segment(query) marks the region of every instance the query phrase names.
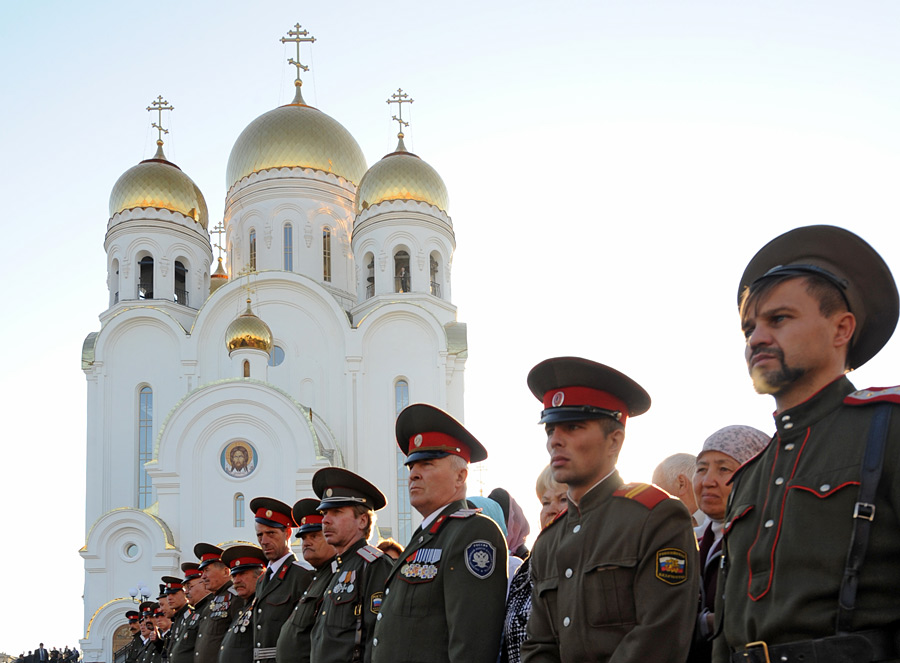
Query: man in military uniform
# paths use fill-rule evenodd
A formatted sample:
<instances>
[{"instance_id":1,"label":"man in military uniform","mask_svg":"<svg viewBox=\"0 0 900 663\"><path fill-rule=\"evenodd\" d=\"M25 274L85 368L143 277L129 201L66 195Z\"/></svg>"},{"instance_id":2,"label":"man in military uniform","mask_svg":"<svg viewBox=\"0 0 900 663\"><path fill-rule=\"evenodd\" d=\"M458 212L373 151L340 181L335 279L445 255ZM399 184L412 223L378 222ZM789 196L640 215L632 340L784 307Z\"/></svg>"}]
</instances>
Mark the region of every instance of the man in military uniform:
<instances>
[{"instance_id":1,"label":"man in military uniform","mask_svg":"<svg viewBox=\"0 0 900 663\"><path fill-rule=\"evenodd\" d=\"M422 523L394 566L388 579L384 603L375 632L373 661L377 663L412 662L494 663L498 657L507 588L507 545L504 535L493 520L468 507L465 497L469 462L479 462L487 458L487 452L477 439L450 415L430 405L413 403L401 412L396 423L396 440L407 459L410 503L423 517Z\"/></svg>"},{"instance_id":2,"label":"man in military uniform","mask_svg":"<svg viewBox=\"0 0 900 663\"><path fill-rule=\"evenodd\" d=\"M244 602L244 607L240 610L223 638L218 659L219 663L250 663L253 659L254 642L255 638L251 622L253 614L255 593L258 579L265 567L267 561L264 553L258 546L238 545L229 548L223 553L221 561L229 567L234 588L238 595Z\"/></svg>"},{"instance_id":3,"label":"man in military uniform","mask_svg":"<svg viewBox=\"0 0 900 663\"><path fill-rule=\"evenodd\" d=\"M200 617L194 655L195 663L217 663L221 643L226 631L244 604L243 600L238 596L232 585L229 568L221 561L222 549L207 543L197 543L193 551L200 561L199 567L203 582L212 595L204 607Z\"/></svg>"},{"instance_id":4,"label":"man in military uniform","mask_svg":"<svg viewBox=\"0 0 900 663\"><path fill-rule=\"evenodd\" d=\"M132 610L126 612L125 616L128 621L128 625L132 638L126 646L125 657L125 663L136 663L138 657L143 643L141 638L140 619L140 613Z\"/></svg>"},{"instance_id":5,"label":"man in military uniform","mask_svg":"<svg viewBox=\"0 0 900 663\"><path fill-rule=\"evenodd\" d=\"M290 616L295 605L311 582L312 574L300 565L290 548L292 528L295 524L292 518L291 509L287 504L268 497L257 497L250 501L250 509L254 514L257 539L268 561L265 573L260 576L256 590L256 604L253 614L253 631L255 635L255 648L253 656L254 663L265 663L273 661L276 655L276 645L281 628Z\"/></svg>"},{"instance_id":6,"label":"man in military uniform","mask_svg":"<svg viewBox=\"0 0 900 663\"><path fill-rule=\"evenodd\" d=\"M301 539L303 559L315 569L312 582L295 606L291 615L282 627L276 644L276 663L311 663L311 632L325 592L331 580L333 572L332 565L336 551L325 539L322 530L323 517L317 508L320 500L306 497L296 502L292 509L292 516L298 527L297 538Z\"/></svg>"},{"instance_id":7,"label":"man in military uniform","mask_svg":"<svg viewBox=\"0 0 900 663\"><path fill-rule=\"evenodd\" d=\"M322 530L326 540L336 550L335 571L326 589L319 614L313 627L311 658L316 663L370 662L372 658L372 640L375 623L382 602L385 581L391 568L391 560L375 547L366 544L374 526L374 512L386 506L386 498L376 487L361 477L345 469L329 467L316 472L312 480L313 490L321 501L317 508L323 512Z\"/></svg>"},{"instance_id":8,"label":"man in military uniform","mask_svg":"<svg viewBox=\"0 0 900 663\"><path fill-rule=\"evenodd\" d=\"M747 364L756 391L774 396L776 435L764 452L741 468L735 476L725 522L725 565L718 583L720 593L715 612L721 634L714 643L715 661L851 661L856 662L900 660L896 639L900 622L900 576L895 568L900 557L900 414L900 388L856 390L844 373L867 362L885 345L895 329L900 308L896 284L886 263L871 246L851 232L829 225L794 229L765 245L746 267L738 293Z\"/></svg>"},{"instance_id":9,"label":"man in military uniform","mask_svg":"<svg viewBox=\"0 0 900 663\"><path fill-rule=\"evenodd\" d=\"M544 360L530 371L527 385L544 406L540 422L544 423L553 479L568 486L568 507L536 540L532 554L533 598L526 639L521 649L523 661L652 661L656 663L683 663L687 656L696 617L699 592L697 548L690 515L682 502L650 484L624 484L615 467L624 441L626 418L644 413L650 406L650 396L635 381L607 366L574 356Z\"/></svg>"},{"instance_id":10,"label":"man in military uniform","mask_svg":"<svg viewBox=\"0 0 900 663\"><path fill-rule=\"evenodd\" d=\"M185 575L182 586L184 595L188 605L187 609L183 612L179 621L175 625L175 634L169 652L169 663L193 663L195 657L194 652L202 610L212 597L202 580L199 564L192 562L183 562L181 568Z\"/></svg>"},{"instance_id":11,"label":"man in military uniform","mask_svg":"<svg viewBox=\"0 0 900 663\"><path fill-rule=\"evenodd\" d=\"M185 627L185 617L189 610L183 588L183 582L181 578L170 576L161 577L163 584L163 592L165 596L165 604L161 601L162 606L171 623L171 629L166 637L166 658L170 657L182 631Z\"/></svg>"},{"instance_id":12,"label":"man in military uniform","mask_svg":"<svg viewBox=\"0 0 900 663\"><path fill-rule=\"evenodd\" d=\"M138 663L161 663L162 659L163 643L156 626L155 621L159 604L155 602L147 602L141 604L140 608L141 612L141 629L143 641L143 646L140 654L138 658Z\"/></svg>"}]
</instances>

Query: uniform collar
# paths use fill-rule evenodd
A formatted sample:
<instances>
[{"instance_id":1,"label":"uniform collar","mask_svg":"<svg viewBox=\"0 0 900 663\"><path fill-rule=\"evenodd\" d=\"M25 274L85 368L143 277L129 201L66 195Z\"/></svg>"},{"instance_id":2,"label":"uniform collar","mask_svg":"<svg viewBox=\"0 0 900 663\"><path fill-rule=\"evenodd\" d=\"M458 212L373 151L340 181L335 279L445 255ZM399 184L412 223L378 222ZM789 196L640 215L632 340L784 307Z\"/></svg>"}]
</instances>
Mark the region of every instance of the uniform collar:
<instances>
[{"instance_id":1,"label":"uniform collar","mask_svg":"<svg viewBox=\"0 0 900 663\"><path fill-rule=\"evenodd\" d=\"M337 562L338 566L342 565L354 552L368 544L364 537L362 537L349 546L347 550L339 554L334 558Z\"/></svg>"},{"instance_id":2,"label":"uniform collar","mask_svg":"<svg viewBox=\"0 0 900 663\"><path fill-rule=\"evenodd\" d=\"M578 504L569 500L570 507L580 515L584 510L589 509L611 497L614 492L624 483L615 468L611 473L589 489Z\"/></svg>"},{"instance_id":3,"label":"uniform collar","mask_svg":"<svg viewBox=\"0 0 900 663\"><path fill-rule=\"evenodd\" d=\"M278 572L280 568L286 561L289 557L293 557L293 552L289 550L283 557L269 563L267 567L266 571L269 575L269 579L272 579Z\"/></svg>"},{"instance_id":4,"label":"uniform collar","mask_svg":"<svg viewBox=\"0 0 900 663\"><path fill-rule=\"evenodd\" d=\"M786 437L808 428L839 407L846 396L854 392L855 388L846 376L841 376L823 388L808 399L794 407L779 413L774 413L775 423L779 437Z\"/></svg>"}]
</instances>

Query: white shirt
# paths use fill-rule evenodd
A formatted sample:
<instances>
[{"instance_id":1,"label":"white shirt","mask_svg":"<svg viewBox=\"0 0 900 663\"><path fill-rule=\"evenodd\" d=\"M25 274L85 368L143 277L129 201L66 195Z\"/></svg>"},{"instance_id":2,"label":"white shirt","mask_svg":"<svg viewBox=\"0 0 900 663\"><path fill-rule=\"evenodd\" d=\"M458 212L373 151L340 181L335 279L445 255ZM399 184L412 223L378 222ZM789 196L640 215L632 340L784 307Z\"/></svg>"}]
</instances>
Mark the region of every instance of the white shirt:
<instances>
[{"instance_id":1,"label":"white shirt","mask_svg":"<svg viewBox=\"0 0 900 663\"><path fill-rule=\"evenodd\" d=\"M288 558L291 554L291 550L287 550L289 551L281 558L273 562L270 562L267 568L268 578L270 581L277 574L281 566Z\"/></svg>"}]
</instances>

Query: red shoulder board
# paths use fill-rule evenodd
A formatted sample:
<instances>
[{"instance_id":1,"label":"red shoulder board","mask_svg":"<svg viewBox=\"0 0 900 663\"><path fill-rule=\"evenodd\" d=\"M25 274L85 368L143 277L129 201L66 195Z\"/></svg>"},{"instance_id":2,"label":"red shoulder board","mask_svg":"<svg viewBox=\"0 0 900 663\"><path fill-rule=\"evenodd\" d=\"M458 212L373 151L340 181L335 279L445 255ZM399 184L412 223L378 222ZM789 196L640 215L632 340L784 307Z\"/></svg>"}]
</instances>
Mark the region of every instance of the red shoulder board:
<instances>
[{"instance_id":1,"label":"red shoulder board","mask_svg":"<svg viewBox=\"0 0 900 663\"><path fill-rule=\"evenodd\" d=\"M843 402L848 405L864 405L883 402L888 402L900 404L900 386L875 388L875 387L857 391L845 397Z\"/></svg>"},{"instance_id":2,"label":"red shoulder board","mask_svg":"<svg viewBox=\"0 0 900 663\"><path fill-rule=\"evenodd\" d=\"M616 497L622 497L633 500L652 510L659 503L671 498L669 494L654 485L645 483L632 483L623 485L612 494Z\"/></svg>"},{"instance_id":3,"label":"red shoulder board","mask_svg":"<svg viewBox=\"0 0 900 663\"><path fill-rule=\"evenodd\" d=\"M429 533L433 534L438 532L447 520L447 515L440 515L434 522L429 529Z\"/></svg>"}]
</instances>

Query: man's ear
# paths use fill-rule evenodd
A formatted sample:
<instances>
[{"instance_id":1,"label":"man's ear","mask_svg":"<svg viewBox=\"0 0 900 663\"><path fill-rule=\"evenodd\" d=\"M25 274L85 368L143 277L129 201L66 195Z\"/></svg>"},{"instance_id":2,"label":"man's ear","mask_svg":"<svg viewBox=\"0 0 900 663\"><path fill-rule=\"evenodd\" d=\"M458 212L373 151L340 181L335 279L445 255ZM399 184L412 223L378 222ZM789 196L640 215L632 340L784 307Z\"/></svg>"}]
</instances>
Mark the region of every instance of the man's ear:
<instances>
[{"instance_id":1,"label":"man's ear","mask_svg":"<svg viewBox=\"0 0 900 663\"><path fill-rule=\"evenodd\" d=\"M844 312L839 314L835 314L834 329L834 347L848 347L852 340L857 325L855 317L851 312Z\"/></svg>"},{"instance_id":2,"label":"man's ear","mask_svg":"<svg viewBox=\"0 0 900 663\"><path fill-rule=\"evenodd\" d=\"M618 457L624 443L625 433L624 429L618 428L607 435L607 439L610 443L610 452L613 456Z\"/></svg>"}]
</instances>

